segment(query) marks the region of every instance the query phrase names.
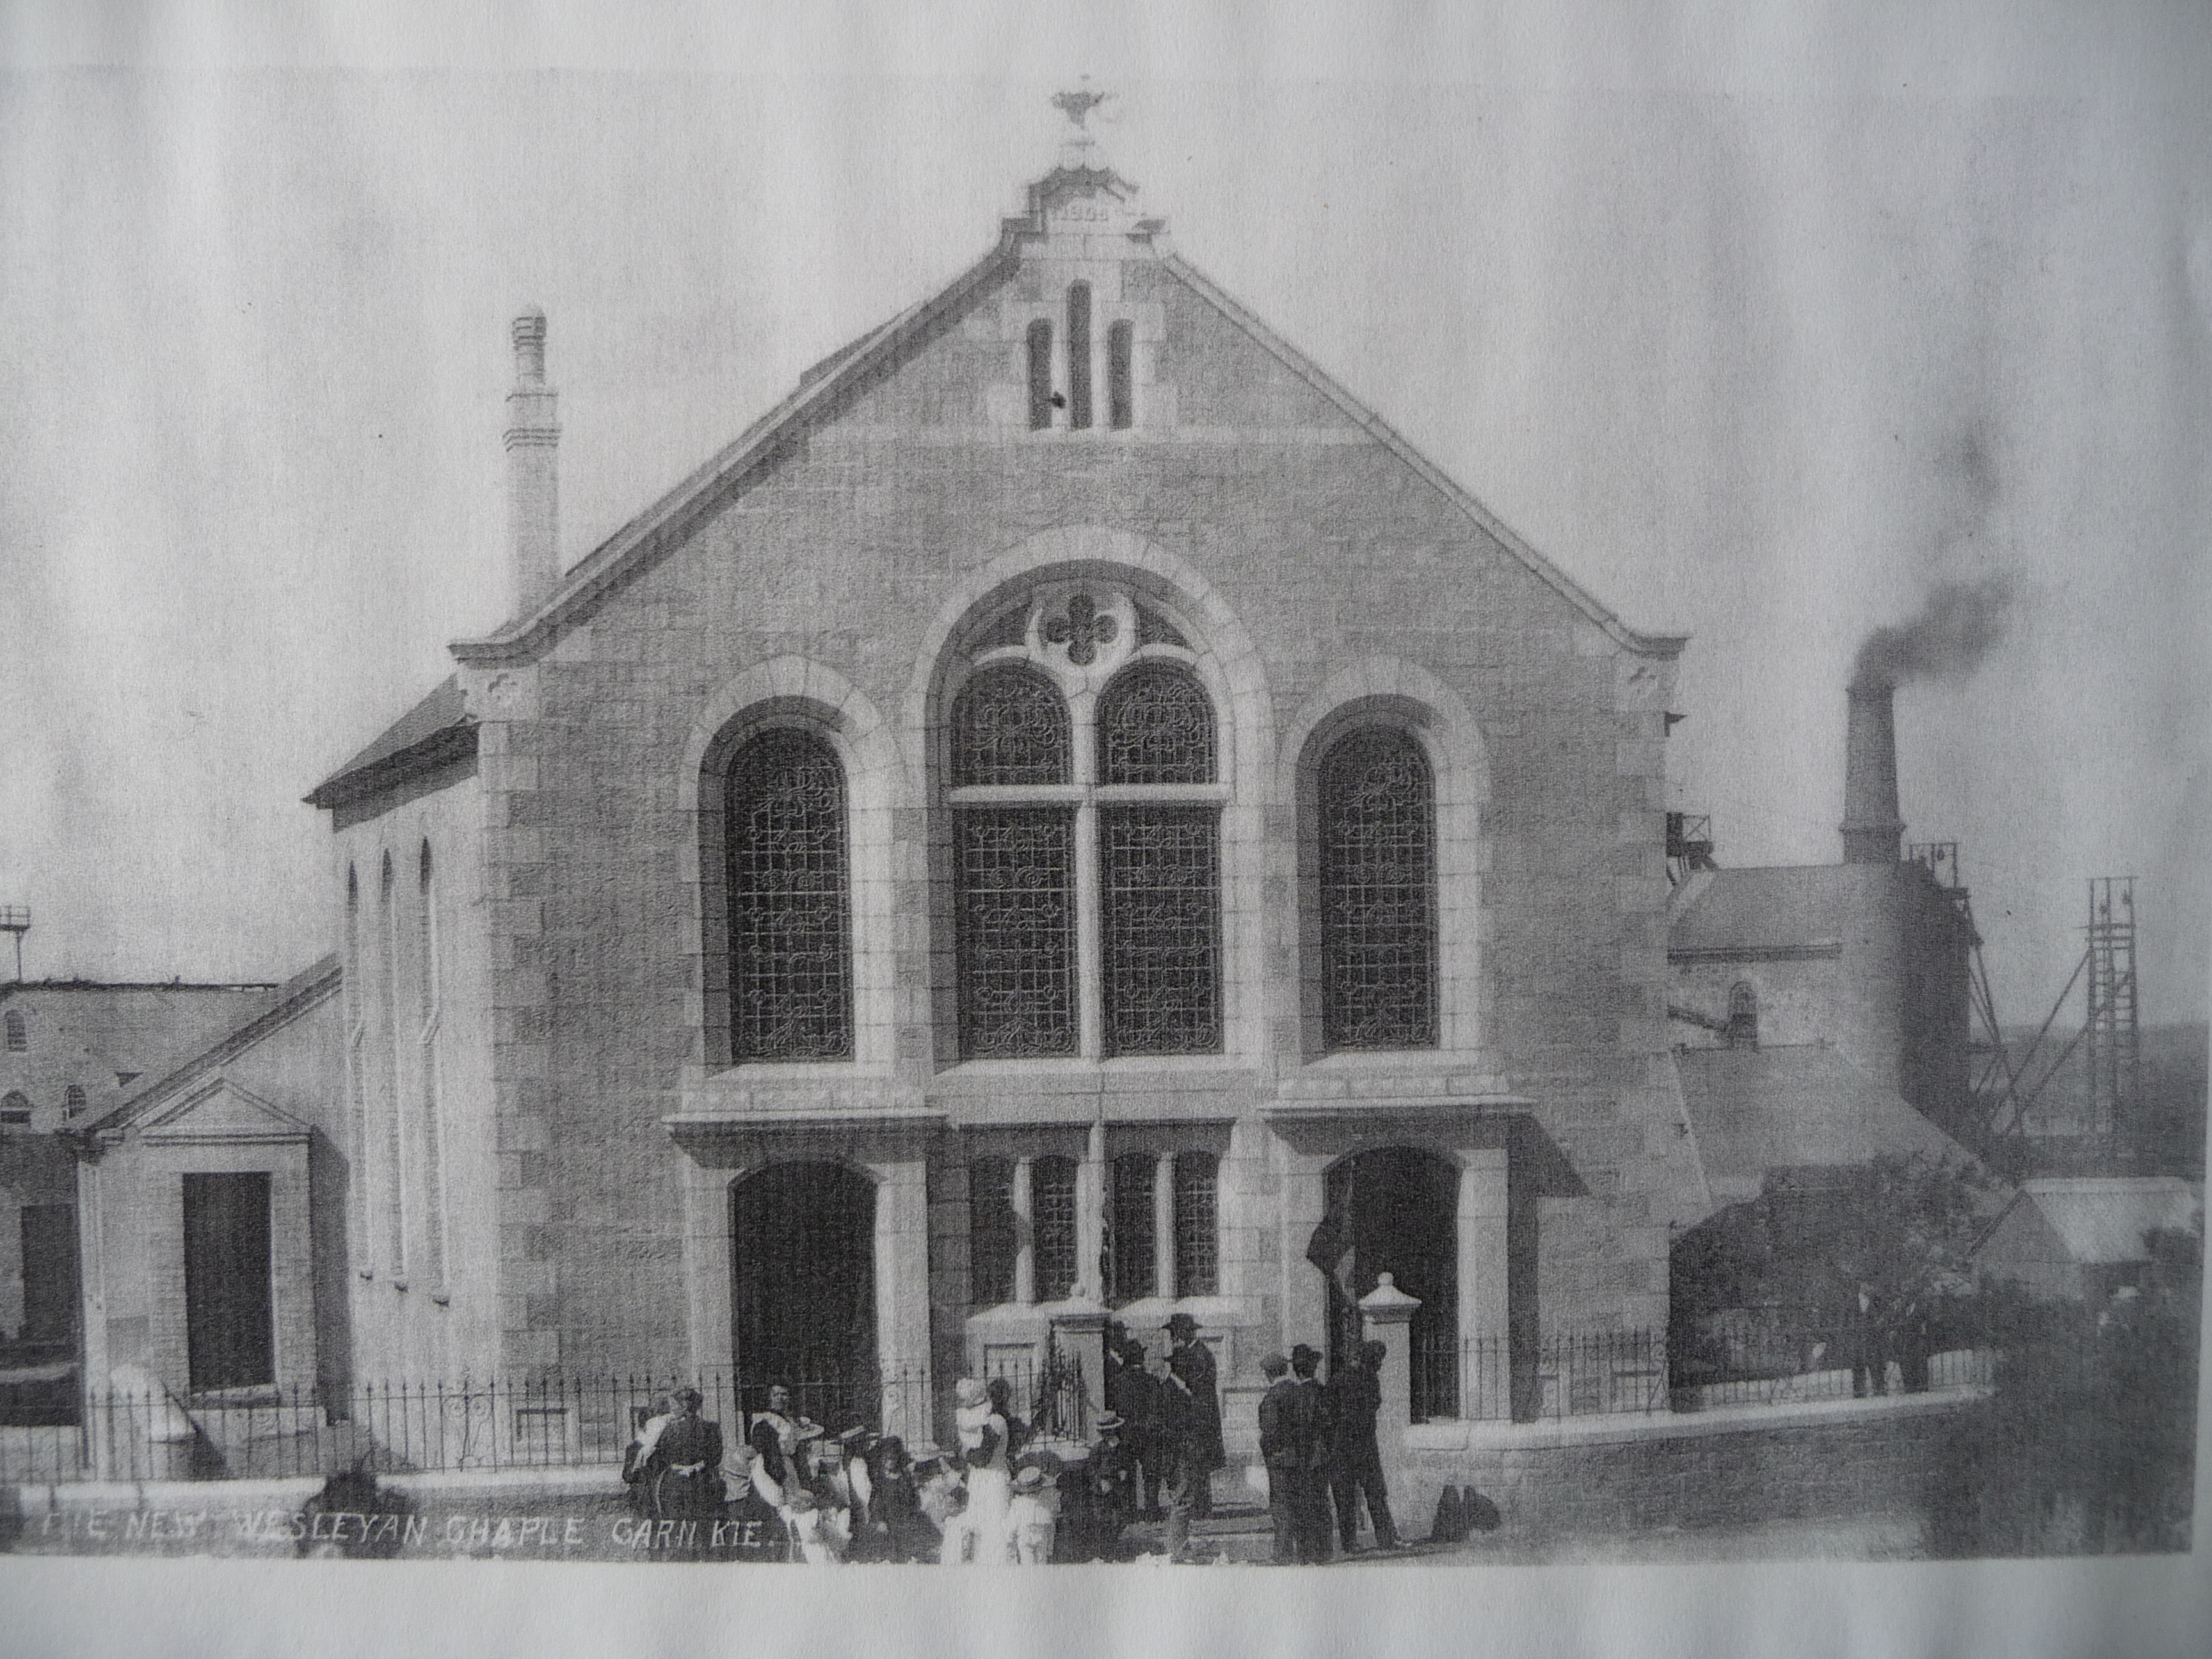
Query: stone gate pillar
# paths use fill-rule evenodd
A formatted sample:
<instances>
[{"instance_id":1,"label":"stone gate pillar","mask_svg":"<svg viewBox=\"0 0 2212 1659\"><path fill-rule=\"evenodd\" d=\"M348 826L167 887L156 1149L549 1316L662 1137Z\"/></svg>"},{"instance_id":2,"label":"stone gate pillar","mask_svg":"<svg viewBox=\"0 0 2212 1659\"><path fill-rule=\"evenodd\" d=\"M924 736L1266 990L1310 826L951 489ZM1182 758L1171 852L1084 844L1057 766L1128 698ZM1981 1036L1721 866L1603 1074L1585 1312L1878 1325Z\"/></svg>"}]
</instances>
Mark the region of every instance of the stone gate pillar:
<instances>
[{"instance_id":1,"label":"stone gate pillar","mask_svg":"<svg viewBox=\"0 0 2212 1659\"><path fill-rule=\"evenodd\" d=\"M1396 1288L1392 1273L1380 1273L1376 1288L1359 1301L1364 1340L1382 1341L1386 1349L1378 1376L1381 1401L1377 1419L1377 1443L1386 1465L1403 1462L1405 1431L1409 1425L1411 1396L1410 1322L1422 1301Z\"/></svg>"}]
</instances>

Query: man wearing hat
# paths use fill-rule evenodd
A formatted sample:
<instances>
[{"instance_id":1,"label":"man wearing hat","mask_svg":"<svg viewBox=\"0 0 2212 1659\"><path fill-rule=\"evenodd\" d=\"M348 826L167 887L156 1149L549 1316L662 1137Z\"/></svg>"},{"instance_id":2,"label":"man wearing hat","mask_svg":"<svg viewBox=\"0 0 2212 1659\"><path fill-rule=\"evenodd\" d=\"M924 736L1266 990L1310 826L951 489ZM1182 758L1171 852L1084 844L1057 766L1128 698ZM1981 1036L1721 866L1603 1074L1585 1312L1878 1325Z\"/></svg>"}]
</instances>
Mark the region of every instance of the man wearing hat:
<instances>
[{"instance_id":1,"label":"man wearing hat","mask_svg":"<svg viewBox=\"0 0 2212 1659\"><path fill-rule=\"evenodd\" d=\"M1322 1355L1310 1346L1301 1342L1293 1347L1289 1357L1293 1384L1297 1391L1307 1437L1296 1474L1295 1503L1301 1537L1301 1559L1316 1565L1331 1559L1331 1521L1327 1474L1334 1440L1330 1401L1316 1374Z\"/></svg>"},{"instance_id":2,"label":"man wearing hat","mask_svg":"<svg viewBox=\"0 0 2212 1659\"><path fill-rule=\"evenodd\" d=\"M659 1518L707 1522L718 1516L725 1494L720 1468L724 1449L720 1425L700 1417L702 1397L696 1388L684 1387L672 1392L673 1410L641 1466L647 1474L647 1512Z\"/></svg>"},{"instance_id":3,"label":"man wearing hat","mask_svg":"<svg viewBox=\"0 0 2212 1659\"><path fill-rule=\"evenodd\" d=\"M1377 1442L1376 1423L1380 1405L1379 1371L1386 1352L1382 1341L1370 1339L1360 1344L1357 1358L1334 1368L1327 1387L1333 1438L1330 1477L1339 1535L1344 1553L1350 1554L1357 1546L1358 1508L1364 1497L1378 1549L1395 1550L1398 1542L1389 1503Z\"/></svg>"},{"instance_id":4,"label":"man wearing hat","mask_svg":"<svg viewBox=\"0 0 2212 1659\"><path fill-rule=\"evenodd\" d=\"M1163 1398L1170 1474L1167 1541L1170 1559L1184 1559L1190 1524L1211 1516L1211 1474L1224 1462L1215 1363L1211 1350L1199 1338L1196 1320L1186 1312L1172 1314L1164 1328L1172 1340Z\"/></svg>"},{"instance_id":5,"label":"man wearing hat","mask_svg":"<svg viewBox=\"0 0 2212 1659\"><path fill-rule=\"evenodd\" d=\"M1299 1504L1299 1472L1306 1452L1305 1440L1310 1432L1304 1392L1289 1376L1290 1363L1280 1352L1271 1353L1263 1359L1261 1368L1269 1385L1259 1406L1260 1449L1267 1474L1269 1509L1274 1533L1273 1560L1279 1565L1293 1565L1304 1561L1304 1533Z\"/></svg>"}]
</instances>

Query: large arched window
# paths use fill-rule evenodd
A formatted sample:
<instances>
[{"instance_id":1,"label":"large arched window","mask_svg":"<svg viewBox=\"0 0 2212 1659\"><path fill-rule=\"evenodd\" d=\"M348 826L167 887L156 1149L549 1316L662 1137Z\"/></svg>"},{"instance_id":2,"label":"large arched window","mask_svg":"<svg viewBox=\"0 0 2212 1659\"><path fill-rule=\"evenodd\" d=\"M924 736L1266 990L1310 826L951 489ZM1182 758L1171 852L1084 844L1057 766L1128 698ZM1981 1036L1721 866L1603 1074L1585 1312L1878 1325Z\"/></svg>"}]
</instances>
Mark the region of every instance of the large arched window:
<instances>
[{"instance_id":1,"label":"large arched window","mask_svg":"<svg viewBox=\"0 0 2212 1659\"><path fill-rule=\"evenodd\" d=\"M1001 662L974 674L954 702L951 732L960 1052L963 1059L1217 1053L1222 1048L1219 819L1214 713L1208 695L1183 661L1142 656L1109 681L1097 699L1091 730L1078 731L1058 688L1033 662ZM1079 673L1109 672L1101 651L1131 647L1129 619L1079 591L1054 614L1036 618L1036 635Z\"/></svg>"},{"instance_id":2,"label":"large arched window","mask_svg":"<svg viewBox=\"0 0 2212 1659\"><path fill-rule=\"evenodd\" d=\"M1324 754L1318 771L1319 887L1324 1043L1331 1050L1433 1047L1438 1042L1437 866L1433 781L1428 759L1413 736L1396 727L1358 726L1341 736Z\"/></svg>"},{"instance_id":3,"label":"large arched window","mask_svg":"<svg viewBox=\"0 0 2212 1659\"><path fill-rule=\"evenodd\" d=\"M737 1060L807 1060L850 1058L854 1042L848 856L842 768L825 740L809 731L778 727L759 734L738 750L727 773L726 834L728 870L732 1050Z\"/></svg>"}]
</instances>

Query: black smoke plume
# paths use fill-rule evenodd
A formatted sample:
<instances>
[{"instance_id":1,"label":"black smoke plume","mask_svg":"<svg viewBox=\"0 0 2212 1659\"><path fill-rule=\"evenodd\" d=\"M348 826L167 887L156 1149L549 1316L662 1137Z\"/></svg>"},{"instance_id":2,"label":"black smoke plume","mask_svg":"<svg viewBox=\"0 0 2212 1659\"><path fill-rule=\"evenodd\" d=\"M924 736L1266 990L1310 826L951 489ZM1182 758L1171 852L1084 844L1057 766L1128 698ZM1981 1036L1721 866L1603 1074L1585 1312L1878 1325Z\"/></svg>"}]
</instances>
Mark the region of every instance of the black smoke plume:
<instances>
[{"instance_id":1,"label":"black smoke plume","mask_svg":"<svg viewBox=\"0 0 2212 1659\"><path fill-rule=\"evenodd\" d=\"M2003 636L2015 592L2010 578L1999 573L1969 582L1944 582L1933 587L1920 613L1905 623L1876 628L1861 646L1853 668L1852 690L1888 689L1915 679L1960 678L1972 672Z\"/></svg>"}]
</instances>

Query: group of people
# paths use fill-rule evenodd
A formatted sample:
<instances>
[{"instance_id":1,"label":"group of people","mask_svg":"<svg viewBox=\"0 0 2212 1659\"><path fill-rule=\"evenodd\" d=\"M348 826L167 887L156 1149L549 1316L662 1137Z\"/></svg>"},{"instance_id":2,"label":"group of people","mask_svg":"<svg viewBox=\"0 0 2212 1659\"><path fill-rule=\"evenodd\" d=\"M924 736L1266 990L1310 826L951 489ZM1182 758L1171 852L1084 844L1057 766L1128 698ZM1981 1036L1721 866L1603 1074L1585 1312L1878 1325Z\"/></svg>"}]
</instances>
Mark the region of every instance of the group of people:
<instances>
[{"instance_id":1,"label":"group of people","mask_svg":"<svg viewBox=\"0 0 2212 1659\"><path fill-rule=\"evenodd\" d=\"M1212 1516L1212 1479L1224 1461L1216 1365L1191 1316L1178 1313L1164 1327L1170 1346L1156 1366L1141 1342L1116 1323L1106 1331L1107 1408L1095 1421L1096 1441L1066 1456L1041 1443L1016 1410L1007 1379L963 1378L957 1386L956 1444L911 1456L900 1438L856 1425L833 1435L794 1410L788 1387L772 1385L765 1408L750 1416L741 1456L726 1473L721 1428L702 1417L700 1392L685 1387L657 1402L628 1450L623 1471L635 1509L652 1519L702 1523L674 1533L677 1553L817 1563L927 1561L965 1565L1127 1559L1132 1525L1164 1517L1170 1559L1191 1559L1193 1526ZM1269 1384L1258 1412L1277 1562L1316 1564L1332 1559L1332 1524L1346 1555L1356 1550L1363 1503L1378 1548L1398 1547L1376 1437L1382 1344L1369 1341L1321 1382L1319 1352L1303 1343L1262 1363Z\"/></svg>"},{"instance_id":2,"label":"group of people","mask_svg":"<svg viewBox=\"0 0 2212 1659\"><path fill-rule=\"evenodd\" d=\"M650 1519L701 1523L673 1533L671 1553L823 1563L931 1561L951 1565L1127 1559L1127 1528L1164 1514L1170 1554L1188 1559L1192 1524L1212 1514L1211 1478L1224 1461L1214 1361L1189 1315L1176 1314L1164 1328L1170 1345L1157 1370L1137 1340L1117 1324L1107 1333L1107 1409L1094 1420L1095 1442L1066 1457L1036 1438L1016 1409L1008 1380L963 1378L957 1385L956 1444L910 1455L901 1439L856 1425L833 1436L795 1410L788 1387L771 1385L764 1409L750 1415L741 1455L726 1468L720 1425L702 1418L700 1392L685 1387L654 1402L624 1456L623 1473L634 1509Z\"/></svg>"},{"instance_id":3,"label":"group of people","mask_svg":"<svg viewBox=\"0 0 2212 1659\"><path fill-rule=\"evenodd\" d=\"M1360 1506L1364 1504L1377 1548L1392 1551L1399 1547L1384 1482L1376 1432L1383 1343L1369 1340L1322 1382L1316 1375L1322 1356L1308 1344L1296 1345L1289 1355L1269 1354L1261 1366L1269 1384L1259 1407L1260 1439L1274 1532L1273 1559L1279 1564L1319 1565L1332 1559L1332 1506L1335 1533L1346 1556L1357 1550Z\"/></svg>"}]
</instances>

